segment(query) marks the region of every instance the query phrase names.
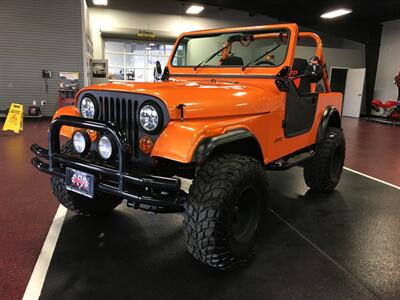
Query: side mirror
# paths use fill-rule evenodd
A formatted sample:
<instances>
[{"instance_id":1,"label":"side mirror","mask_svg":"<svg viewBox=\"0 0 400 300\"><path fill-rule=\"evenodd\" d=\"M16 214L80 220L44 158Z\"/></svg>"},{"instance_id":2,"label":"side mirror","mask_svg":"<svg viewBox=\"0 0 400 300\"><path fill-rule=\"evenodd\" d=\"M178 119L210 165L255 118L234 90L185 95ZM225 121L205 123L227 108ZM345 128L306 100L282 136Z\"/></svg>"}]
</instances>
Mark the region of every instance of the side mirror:
<instances>
[{"instance_id":1,"label":"side mirror","mask_svg":"<svg viewBox=\"0 0 400 300\"><path fill-rule=\"evenodd\" d=\"M161 79L162 75L162 69L160 61L156 61L156 65L154 69L154 79L155 81L159 81Z\"/></svg>"},{"instance_id":2,"label":"side mirror","mask_svg":"<svg viewBox=\"0 0 400 300\"><path fill-rule=\"evenodd\" d=\"M170 75L168 66L165 66L164 70L162 74L161 79L163 81L168 81L169 79L169 77Z\"/></svg>"},{"instance_id":3,"label":"side mirror","mask_svg":"<svg viewBox=\"0 0 400 300\"><path fill-rule=\"evenodd\" d=\"M162 74L162 69L160 61L156 61L156 70L157 74Z\"/></svg>"},{"instance_id":4,"label":"side mirror","mask_svg":"<svg viewBox=\"0 0 400 300\"><path fill-rule=\"evenodd\" d=\"M319 64L310 64L306 69L304 73L305 77L309 79L311 83L316 83L320 81L322 79L323 75L323 69L321 65Z\"/></svg>"}]
</instances>

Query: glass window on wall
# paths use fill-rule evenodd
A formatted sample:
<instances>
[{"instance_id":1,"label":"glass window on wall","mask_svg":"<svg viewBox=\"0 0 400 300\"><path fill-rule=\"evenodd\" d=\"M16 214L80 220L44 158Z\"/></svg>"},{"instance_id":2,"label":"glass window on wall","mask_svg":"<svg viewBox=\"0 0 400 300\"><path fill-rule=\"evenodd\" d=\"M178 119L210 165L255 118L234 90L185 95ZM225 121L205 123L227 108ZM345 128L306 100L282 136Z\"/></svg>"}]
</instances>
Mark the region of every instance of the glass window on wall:
<instances>
[{"instance_id":1,"label":"glass window on wall","mask_svg":"<svg viewBox=\"0 0 400 300\"><path fill-rule=\"evenodd\" d=\"M160 61L162 68L164 68L173 49L173 45L168 43L135 41L129 42L130 41L107 40L105 43L105 58L108 59L109 71L109 80L122 80L137 81L150 82L154 81L154 69L156 65L156 61Z\"/></svg>"}]
</instances>

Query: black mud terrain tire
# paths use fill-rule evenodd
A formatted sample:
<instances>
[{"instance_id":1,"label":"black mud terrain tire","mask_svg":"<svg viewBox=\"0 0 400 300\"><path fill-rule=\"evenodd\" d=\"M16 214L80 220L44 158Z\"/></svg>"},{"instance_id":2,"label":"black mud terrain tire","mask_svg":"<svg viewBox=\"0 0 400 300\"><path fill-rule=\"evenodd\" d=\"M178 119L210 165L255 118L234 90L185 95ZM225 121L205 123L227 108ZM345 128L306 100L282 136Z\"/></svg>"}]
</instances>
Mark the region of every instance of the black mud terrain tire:
<instances>
[{"instance_id":1,"label":"black mud terrain tire","mask_svg":"<svg viewBox=\"0 0 400 300\"><path fill-rule=\"evenodd\" d=\"M210 158L198 172L190 188L188 199L185 203L184 220L184 233L187 250L193 257L214 268L222 270L230 270L239 266L249 260L253 252L258 227L262 213L264 199L266 198L267 186L266 174L260 162L250 157L232 154L227 154Z\"/></svg>"},{"instance_id":2,"label":"black mud terrain tire","mask_svg":"<svg viewBox=\"0 0 400 300\"><path fill-rule=\"evenodd\" d=\"M329 127L323 141L317 145L315 156L304 164L304 176L307 186L312 190L320 192L329 192L334 190L340 179L344 165L345 155L345 140L342 128Z\"/></svg>"},{"instance_id":3,"label":"black mud terrain tire","mask_svg":"<svg viewBox=\"0 0 400 300\"><path fill-rule=\"evenodd\" d=\"M102 193L96 193L94 198L89 198L67 190L64 179L56 176L52 176L50 182L53 193L61 204L68 209L80 215L87 216L103 216L109 213L117 206L122 202L122 199L109 195ZM71 141L69 141L61 147L61 152L66 153L71 153L73 150L73 146Z\"/></svg>"}]
</instances>

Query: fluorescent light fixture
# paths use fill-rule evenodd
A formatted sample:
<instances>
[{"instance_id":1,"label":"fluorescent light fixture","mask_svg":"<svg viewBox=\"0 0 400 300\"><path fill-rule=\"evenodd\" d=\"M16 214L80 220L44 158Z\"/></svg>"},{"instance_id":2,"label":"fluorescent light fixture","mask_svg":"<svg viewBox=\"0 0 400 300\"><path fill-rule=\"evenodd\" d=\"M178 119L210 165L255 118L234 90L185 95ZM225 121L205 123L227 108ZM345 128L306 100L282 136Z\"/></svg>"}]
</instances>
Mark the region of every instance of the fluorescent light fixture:
<instances>
[{"instance_id":1,"label":"fluorescent light fixture","mask_svg":"<svg viewBox=\"0 0 400 300\"><path fill-rule=\"evenodd\" d=\"M193 5L189 7L186 11L187 14L198 14L202 11L204 10L204 6L197 5Z\"/></svg>"},{"instance_id":2,"label":"fluorescent light fixture","mask_svg":"<svg viewBox=\"0 0 400 300\"><path fill-rule=\"evenodd\" d=\"M93 4L96 5L98 5L107 6L108 2L108 0L93 0Z\"/></svg>"},{"instance_id":3,"label":"fluorescent light fixture","mask_svg":"<svg viewBox=\"0 0 400 300\"><path fill-rule=\"evenodd\" d=\"M325 13L321 15L321 18L328 19L332 19L341 16L346 15L352 13L352 10L350 9L340 8L342 9L339 9Z\"/></svg>"},{"instance_id":4,"label":"fluorescent light fixture","mask_svg":"<svg viewBox=\"0 0 400 300\"><path fill-rule=\"evenodd\" d=\"M155 46L155 44L154 43L150 43L149 46Z\"/></svg>"}]
</instances>

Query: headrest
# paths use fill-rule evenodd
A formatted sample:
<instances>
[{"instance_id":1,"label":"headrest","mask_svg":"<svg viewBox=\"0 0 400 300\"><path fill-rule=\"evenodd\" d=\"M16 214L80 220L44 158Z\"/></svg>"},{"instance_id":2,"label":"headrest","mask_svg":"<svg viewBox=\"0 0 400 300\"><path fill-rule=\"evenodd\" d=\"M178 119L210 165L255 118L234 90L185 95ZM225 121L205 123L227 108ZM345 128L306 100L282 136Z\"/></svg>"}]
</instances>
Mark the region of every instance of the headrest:
<instances>
[{"instance_id":1,"label":"headrest","mask_svg":"<svg viewBox=\"0 0 400 300\"><path fill-rule=\"evenodd\" d=\"M234 56L230 56L225 59L221 60L221 65L238 65L243 66L244 63L242 58L240 57Z\"/></svg>"},{"instance_id":2,"label":"headrest","mask_svg":"<svg viewBox=\"0 0 400 300\"><path fill-rule=\"evenodd\" d=\"M306 69L309 64L307 60L302 58L294 58L294 60L292 70L294 70L298 72L298 74L292 74L292 76L303 75Z\"/></svg>"}]
</instances>

